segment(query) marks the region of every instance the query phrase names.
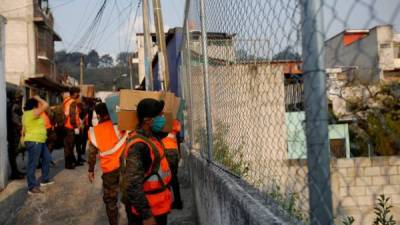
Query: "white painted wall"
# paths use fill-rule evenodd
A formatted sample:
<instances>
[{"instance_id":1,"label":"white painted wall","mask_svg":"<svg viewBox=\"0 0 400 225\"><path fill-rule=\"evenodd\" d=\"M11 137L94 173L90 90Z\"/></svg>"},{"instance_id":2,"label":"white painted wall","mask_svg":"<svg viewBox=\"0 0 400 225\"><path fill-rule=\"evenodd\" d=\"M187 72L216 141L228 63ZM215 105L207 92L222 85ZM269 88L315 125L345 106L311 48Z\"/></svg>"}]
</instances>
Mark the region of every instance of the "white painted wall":
<instances>
[{"instance_id":1,"label":"white painted wall","mask_svg":"<svg viewBox=\"0 0 400 225\"><path fill-rule=\"evenodd\" d=\"M2 14L7 20L6 32L5 55L5 74L7 82L17 85L23 84L25 78L31 77L35 75L36 66L35 59L35 36L33 19L34 15L33 4L33 0L0 0L0 10ZM27 7L21 7L21 5L25 6Z\"/></svg>"}]
</instances>

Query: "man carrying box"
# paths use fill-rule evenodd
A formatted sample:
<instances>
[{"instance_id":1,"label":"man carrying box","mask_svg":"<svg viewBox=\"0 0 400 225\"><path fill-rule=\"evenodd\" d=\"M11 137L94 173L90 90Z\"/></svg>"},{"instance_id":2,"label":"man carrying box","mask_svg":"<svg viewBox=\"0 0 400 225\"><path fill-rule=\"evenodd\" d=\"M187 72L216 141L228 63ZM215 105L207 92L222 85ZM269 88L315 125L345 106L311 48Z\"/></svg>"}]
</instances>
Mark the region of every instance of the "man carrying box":
<instances>
[{"instance_id":1,"label":"man carrying box","mask_svg":"<svg viewBox=\"0 0 400 225\"><path fill-rule=\"evenodd\" d=\"M123 158L125 166L121 168L123 176L122 188L123 194L123 200L127 214L129 225L143 224L144 225L167 225L167 216L171 209L172 199L172 195L169 189L169 185L171 178L171 172L167 161L165 155L163 146L156 134L162 131L165 125L165 118L163 115L164 101L159 101L154 99L146 98L139 102L136 109L138 122L137 128L130 134L127 143L126 151Z\"/></svg>"},{"instance_id":2,"label":"man carrying box","mask_svg":"<svg viewBox=\"0 0 400 225\"><path fill-rule=\"evenodd\" d=\"M118 225L118 196L120 168L120 158L125 148L126 136L121 133L111 120L105 104L101 103L95 106L95 110L99 120L99 124L94 127L91 127L88 134L90 143L89 148L89 155L88 162L89 166L88 177L91 184L94 180L94 171L96 160L96 156L99 155L101 168L103 173L102 177L103 181L103 200L106 206L106 210L110 225Z\"/></svg>"}]
</instances>

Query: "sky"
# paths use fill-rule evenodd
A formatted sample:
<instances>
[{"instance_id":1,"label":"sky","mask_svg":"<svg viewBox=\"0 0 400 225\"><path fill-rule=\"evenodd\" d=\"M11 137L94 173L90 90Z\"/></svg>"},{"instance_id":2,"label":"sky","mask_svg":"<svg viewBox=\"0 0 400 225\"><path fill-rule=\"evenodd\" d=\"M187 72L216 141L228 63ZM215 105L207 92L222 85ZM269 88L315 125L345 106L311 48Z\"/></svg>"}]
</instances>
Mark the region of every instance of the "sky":
<instances>
[{"instance_id":1,"label":"sky","mask_svg":"<svg viewBox=\"0 0 400 225\"><path fill-rule=\"evenodd\" d=\"M85 52L93 48L101 54L108 53L115 57L120 51L135 50L135 32L142 32L142 9L137 12L138 0L109 0L99 27L95 35L81 48L78 44L81 37L93 19L103 0L49 0L55 20L55 30L61 35L63 42L56 44L56 50L80 51ZM324 20L327 39L345 29L366 29L381 24L393 24L396 31L400 33L400 0L324 0ZM213 1L207 0L207 11L210 18L210 26L219 29L224 26L225 31L240 29L251 26L239 26L242 19L247 17L262 18L259 14L267 14L269 8L276 7L271 19L264 19L272 22L270 24L260 24L264 27L259 35L266 36L262 31L270 29L274 26L273 21L280 20L284 22L290 18L290 14L278 14L282 11L290 12L289 4L293 4L294 0L219 0ZM164 23L164 29L182 25L184 14L185 0L161 0ZM293 21L284 31L290 33L291 29L298 29ZM237 12L249 13L247 15L237 15ZM192 4L198 4L196 0L192 0ZM259 6L265 6L261 11ZM247 29L257 29L253 26ZM275 40L281 40L276 35ZM151 10L150 16L154 15ZM241 31L245 34L250 32ZM273 16L281 17L277 19Z\"/></svg>"},{"instance_id":2,"label":"sky","mask_svg":"<svg viewBox=\"0 0 400 225\"><path fill-rule=\"evenodd\" d=\"M62 37L63 41L56 44L56 50L79 51L86 52L90 49L94 48L98 51L100 55L109 54L115 57L119 52L126 51L132 51L136 48L135 41L135 32L143 32L142 25L142 10L140 7L137 13L139 0L108 0L100 25L95 35L83 46L79 45L81 38L101 6L102 0L49 0L53 15L55 19L55 30ZM181 26L183 20L185 0L161 0L162 10L164 22L164 29L177 26ZM154 32L154 24L152 21L152 29ZM150 11L151 17L154 13Z\"/></svg>"}]
</instances>

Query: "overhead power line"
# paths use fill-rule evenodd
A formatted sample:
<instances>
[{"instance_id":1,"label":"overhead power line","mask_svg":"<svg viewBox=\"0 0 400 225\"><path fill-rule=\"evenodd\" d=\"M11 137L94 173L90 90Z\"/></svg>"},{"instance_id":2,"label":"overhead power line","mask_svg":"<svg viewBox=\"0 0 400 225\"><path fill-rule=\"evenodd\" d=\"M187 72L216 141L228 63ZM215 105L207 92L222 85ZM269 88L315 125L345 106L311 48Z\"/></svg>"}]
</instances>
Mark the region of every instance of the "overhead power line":
<instances>
[{"instance_id":1,"label":"overhead power line","mask_svg":"<svg viewBox=\"0 0 400 225\"><path fill-rule=\"evenodd\" d=\"M15 11L29 7L33 6L36 3L28 3L30 4L26 4L26 5L14 8L1 11L0 12L1 14ZM61 7L69 4L77 0L70 0L70 1L59 4L52 7L49 7L49 9L53 9Z\"/></svg>"},{"instance_id":2,"label":"overhead power line","mask_svg":"<svg viewBox=\"0 0 400 225\"><path fill-rule=\"evenodd\" d=\"M105 9L107 4L107 0L104 0L102 4L95 17L89 26L83 34L77 43L77 46L81 46L78 48L74 48L73 51L76 51L81 49L85 46L89 45L90 43L90 41L95 33L101 20Z\"/></svg>"}]
</instances>

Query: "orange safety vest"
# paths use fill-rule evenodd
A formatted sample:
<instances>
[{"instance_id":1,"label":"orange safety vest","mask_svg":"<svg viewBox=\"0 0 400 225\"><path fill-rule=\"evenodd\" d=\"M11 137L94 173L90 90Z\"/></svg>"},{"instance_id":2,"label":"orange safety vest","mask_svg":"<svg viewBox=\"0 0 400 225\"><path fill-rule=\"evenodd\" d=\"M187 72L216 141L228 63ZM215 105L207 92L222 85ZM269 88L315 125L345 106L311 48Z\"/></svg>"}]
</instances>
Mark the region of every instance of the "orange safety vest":
<instances>
[{"instance_id":1,"label":"orange safety vest","mask_svg":"<svg viewBox=\"0 0 400 225\"><path fill-rule=\"evenodd\" d=\"M178 145L176 136L181 129L181 126L179 121L175 119L173 122L172 130L168 135L168 136L162 139L162 142L164 146L166 151L177 151L178 149Z\"/></svg>"},{"instance_id":2,"label":"orange safety vest","mask_svg":"<svg viewBox=\"0 0 400 225\"><path fill-rule=\"evenodd\" d=\"M99 150L100 166L104 174L115 170L120 167L120 158L126 145L126 141L127 135L123 135L118 129L118 127L113 125L111 121L107 121L90 128L88 132L88 136L90 143L94 146Z\"/></svg>"},{"instance_id":3,"label":"orange safety vest","mask_svg":"<svg viewBox=\"0 0 400 225\"><path fill-rule=\"evenodd\" d=\"M146 195L153 216L157 216L165 214L170 212L172 203L172 194L169 188L169 184L171 180L171 172L167 161L164 152L164 148L161 142L154 138L147 138L134 132L133 131L130 135L128 143L126 147L125 158L127 157L128 151L134 144L139 143L143 143L147 146L150 151L151 161L152 159L151 165L149 169L145 174L145 180L143 185L143 189ZM132 207L132 211L135 215L139 215L136 209Z\"/></svg>"},{"instance_id":4,"label":"orange safety vest","mask_svg":"<svg viewBox=\"0 0 400 225\"><path fill-rule=\"evenodd\" d=\"M46 112L42 112L44 113L40 113L42 114L40 115L43 120L45 124L46 129L50 129L53 128L53 127L47 113Z\"/></svg>"},{"instance_id":5,"label":"orange safety vest","mask_svg":"<svg viewBox=\"0 0 400 225\"><path fill-rule=\"evenodd\" d=\"M71 119L69 115L70 115L70 107L72 103L76 102L77 101L70 97L69 97L64 100L63 105L64 114L66 117L65 123L65 127L69 129L74 129L74 128L71 123ZM78 107L76 107L76 112L75 119L77 127L78 129L80 126L80 119L79 117L80 111Z\"/></svg>"}]
</instances>

